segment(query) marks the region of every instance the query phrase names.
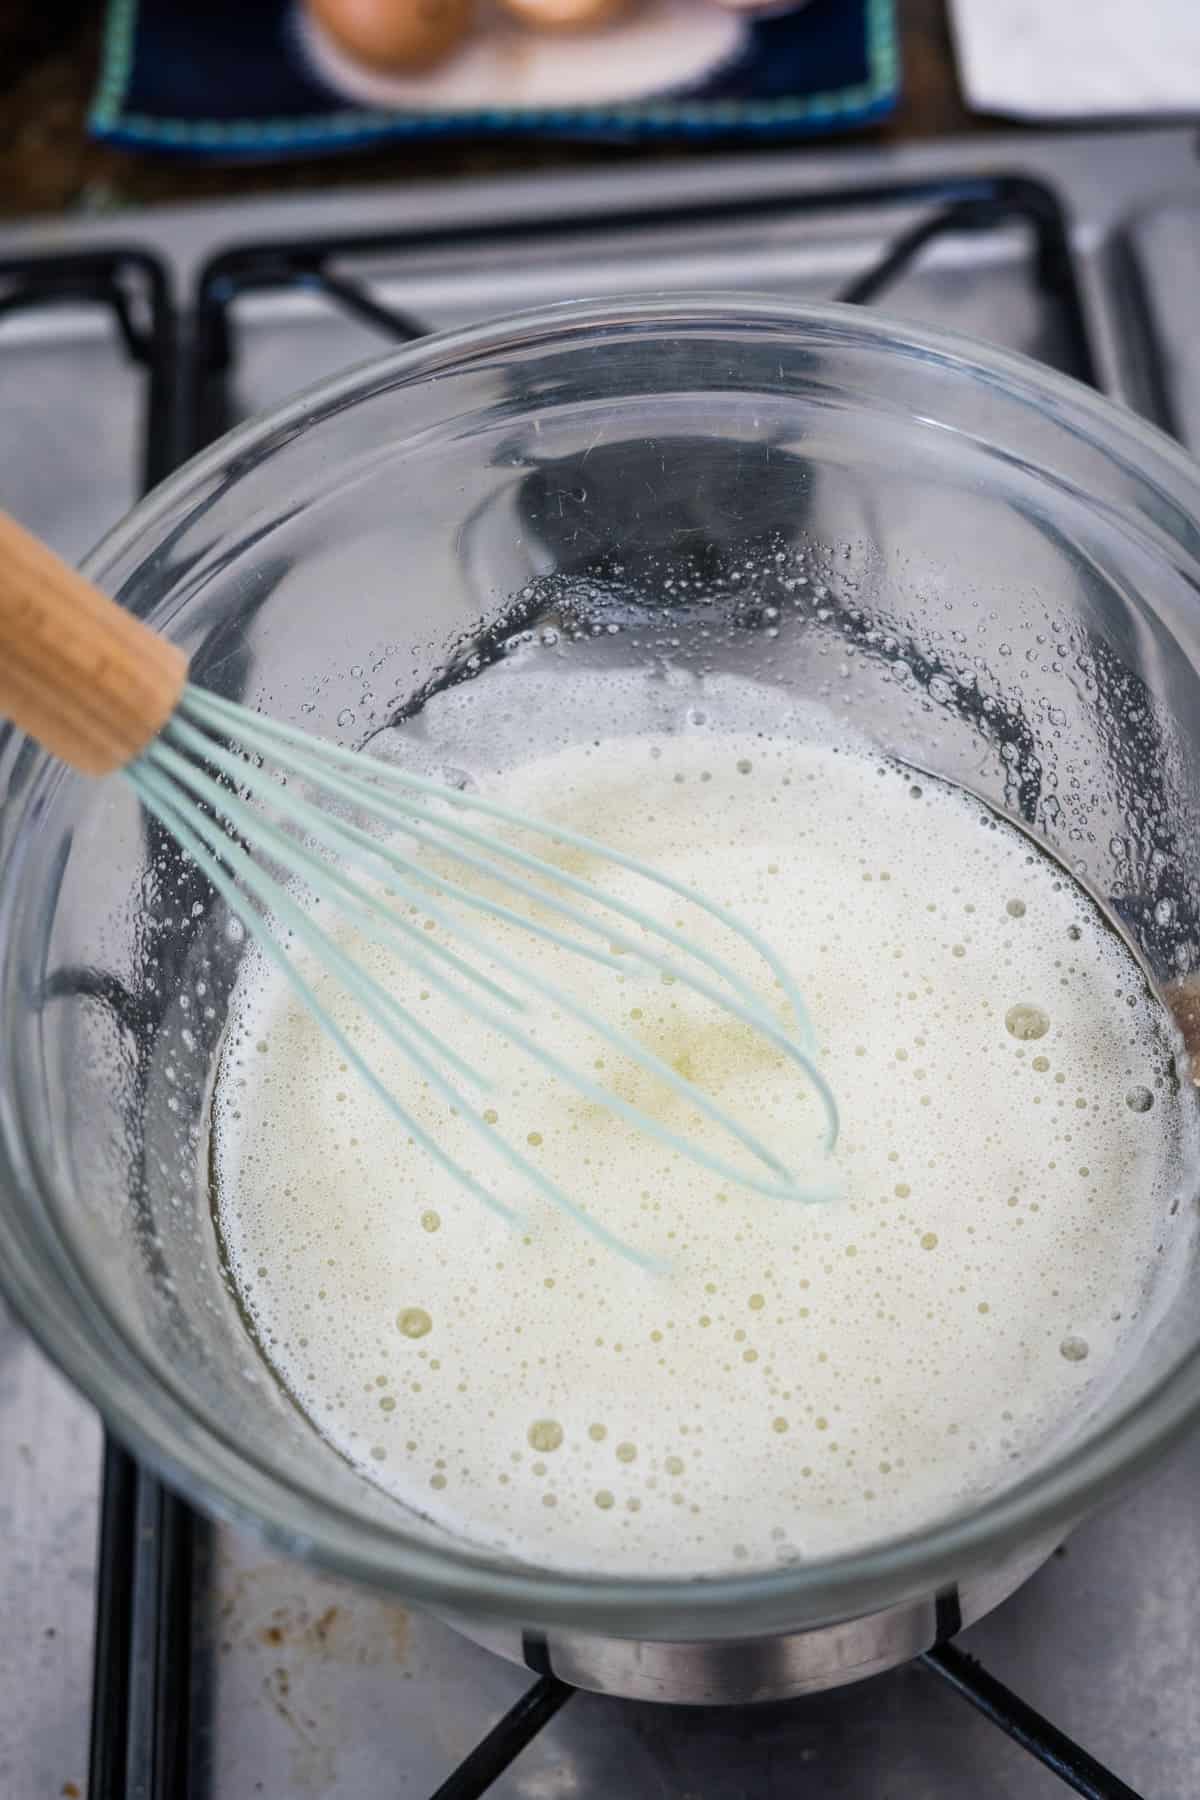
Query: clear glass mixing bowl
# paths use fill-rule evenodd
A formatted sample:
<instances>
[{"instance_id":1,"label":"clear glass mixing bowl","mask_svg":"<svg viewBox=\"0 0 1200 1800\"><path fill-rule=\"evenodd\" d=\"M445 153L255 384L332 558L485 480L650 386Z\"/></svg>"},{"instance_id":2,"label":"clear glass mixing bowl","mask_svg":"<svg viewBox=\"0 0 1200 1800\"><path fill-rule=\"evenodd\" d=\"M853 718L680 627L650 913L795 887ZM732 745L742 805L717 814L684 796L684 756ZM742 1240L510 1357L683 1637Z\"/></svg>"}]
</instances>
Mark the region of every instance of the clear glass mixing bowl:
<instances>
[{"instance_id":1,"label":"clear glass mixing bowl","mask_svg":"<svg viewBox=\"0 0 1200 1800\"><path fill-rule=\"evenodd\" d=\"M668 684L700 686L711 669L745 674L835 707L891 752L966 785L1040 834L1121 915L1158 983L1180 995L1200 956L1200 470L1147 425L1033 363L854 310L713 298L567 307L432 339L320 387L214 446L138 507L91 558L90 574L187 649L198 682L348 743L419 717L422 697L499 668L533 694L548 670L650 661ZM968 1515L848 1558L711 1581L605 1580L554 1576L470 1549L369 1489L314 1433L272 1381L243 1328L212 1225L204 1143L212 1057L240 947L204 885L161 840L120 781L85 782L10 732L0 740L0 1282L46 1348L135 1450L208 1508L262 1525L278 1545L453 1612L657 1639L732 1636L816 1624L927 1593L1069 1523L1178 1434L1200 1405L1200 1312L1191 1296L1164 1317L1135 1368L1055 1460ZM1175 1229L1196 1236L1193 1195Z\"/></svg>"}]
</instances>

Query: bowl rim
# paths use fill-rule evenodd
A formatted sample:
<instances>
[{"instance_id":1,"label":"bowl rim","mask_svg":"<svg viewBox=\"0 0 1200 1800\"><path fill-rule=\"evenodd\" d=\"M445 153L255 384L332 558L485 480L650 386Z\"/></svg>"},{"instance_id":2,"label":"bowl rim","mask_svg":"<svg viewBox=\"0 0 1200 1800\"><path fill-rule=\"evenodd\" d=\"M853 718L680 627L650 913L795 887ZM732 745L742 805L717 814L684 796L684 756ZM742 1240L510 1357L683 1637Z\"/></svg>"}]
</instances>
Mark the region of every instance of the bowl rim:
<instances>
[{"instance_id":1,"label":"bowl rim","mask_svg":"<svg viewBox=\"0 0 1200 1800\"><path fill-rule=\"evenodd\" d=\"M929 1594L1024 1546L1050 1540L1162 1454L1200 1413L1200 1345L1187 1352L1145 1397L1017 1483L971 1510L862 1550L760 1572L706 1577L595 1577L492 1562L482 1554L412 1540L346 1509L313 1487L299 1489L249 1447L232 1443L140 1358L110 1318L106 1334L83 1328L69 1304L79 1299L79 1280L64 1257L28 1256L3 1205L3 1189L42 1180L22 1133L10 1085L0 1067L0 1289L42 1348L103 1415L117 1437L180 1492L218 1516L253 1526L281 1550L453 1614L664 1640L738 1636L832 1622ZM1200 545L1200 467L1163 432L1074 380L1021 355L847 305L791 302L766 295L706 293L568 302L440 333L326 379L220 438L156 488L105 536L82 565L87 576L107 587L122 563L138 566L212 497L214 480L270 455L274 439L284 444L374 393L536 343L561 352L589 335L645 330L753 335L773 330L805 343L850 344L924 360L1002 389L1135 474L1182 512ZM16 880L9 868L0 884L0 956ZM41 752L31 791L39 791L55 765Z\"/></svg>"}]
</instances>

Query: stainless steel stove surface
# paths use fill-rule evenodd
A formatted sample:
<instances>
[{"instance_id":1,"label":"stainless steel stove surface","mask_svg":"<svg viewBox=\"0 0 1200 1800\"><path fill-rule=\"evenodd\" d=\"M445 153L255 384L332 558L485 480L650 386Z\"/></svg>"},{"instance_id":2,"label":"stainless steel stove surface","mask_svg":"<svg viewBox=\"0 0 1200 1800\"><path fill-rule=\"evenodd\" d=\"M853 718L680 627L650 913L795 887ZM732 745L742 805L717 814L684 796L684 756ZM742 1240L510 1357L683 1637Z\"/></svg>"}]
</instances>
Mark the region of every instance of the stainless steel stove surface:
<instances>
[{"instance_id":1,"label":"stainless steel stove surface","mask_svg":"<svg viewBox=\"0 0 1200 1800\"><path fill-rule=\"evenodd\" d=\"M760 156L517 182L374 192L18 227L0 234L0 502L69 554L81 554L173 458L214 431L386 346L363 293L427 330L556 299L686 286L826 297L851 291L903 235L950 207L949 222L889 279L857 288L894 312L989 338L1096 382L1200 447L1200 160L1187 130L1083 138L999 139L894 152ZM122 1677L120 1741L96 1746L90 1798L430 1795L532 1679L404 1607L320 1577L224 1527L197 1535L189 1646L145 1644ZM489 1791L526 1800L813 1795L871 1800L1048 1800L1062 1785L919 1663L860 1685L775 1707L684 1710L573 1695ZM960 1640L998 1677L1144 1795L1167 1800L1200 1792L1200 1436L1114 1510L1092 1521L1016 1596ZM87 1793L102 1434L93 1413L63 1385L15 1322L0 1319L0 1794L18 1800ZM121 1647L129 1568L163 1556L163 1519L143 1496L132 1530L113 1535L98 1666L105 1681ZM175 299L178 355L148 311L136 247L160 261ZM46 261L32 305L27 258ZM1057 241L1055 199L1070 221L1069 244ZM342 245L325 263L309 253L325 239Z\"/></svg>"}]
</instances>

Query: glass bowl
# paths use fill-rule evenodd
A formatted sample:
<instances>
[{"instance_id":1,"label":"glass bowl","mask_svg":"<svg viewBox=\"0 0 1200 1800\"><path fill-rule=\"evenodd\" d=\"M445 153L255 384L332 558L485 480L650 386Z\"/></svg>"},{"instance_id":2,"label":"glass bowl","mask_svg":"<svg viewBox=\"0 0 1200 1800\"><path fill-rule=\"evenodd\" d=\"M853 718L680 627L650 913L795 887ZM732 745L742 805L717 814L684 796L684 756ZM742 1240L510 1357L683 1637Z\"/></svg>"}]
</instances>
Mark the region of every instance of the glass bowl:
<instances>
[{"instance_id":1,"label":"glass bowl","mask_svg":"<svg viewBox=\"0 0 1200 1800\"><path fill-rule=\"evenodd\" d=\"M189 652L195 681L348 744L406 728L430 696L498 669L530 695L555 673L650 659L668 683L701 683L712 669L743 674L836 709L892 754L967 786L1041 837L1119 916L1181 1020L1200 959L1200 471L1165 437L1076 384L1010 355L856 310L717 296L568 306L436 337L326 383L216 444L138 506L89 559L90 575ZM388 1500L342 1464L278 1389L242 1325L212 1224L205 1146L212 1063L241 946L212 895L147 822L123 782L87 783L10 731L0 738L0 1284L47 1350L134 1450L205 1508L258 1526L280 1547L456 1615L658 1639L725 1638L815 1626L927 1594L1061 1530L1162 1451L1200 1407L1200 1310L1182 1301L1165 1312L1134 1368L1051 1460L974 1510L852 1556L709 1580L604 1579L548 1573L470 1547ZM1195 1195L1179 1220L1195 1261Z\"/></svg>"}]
</instances>

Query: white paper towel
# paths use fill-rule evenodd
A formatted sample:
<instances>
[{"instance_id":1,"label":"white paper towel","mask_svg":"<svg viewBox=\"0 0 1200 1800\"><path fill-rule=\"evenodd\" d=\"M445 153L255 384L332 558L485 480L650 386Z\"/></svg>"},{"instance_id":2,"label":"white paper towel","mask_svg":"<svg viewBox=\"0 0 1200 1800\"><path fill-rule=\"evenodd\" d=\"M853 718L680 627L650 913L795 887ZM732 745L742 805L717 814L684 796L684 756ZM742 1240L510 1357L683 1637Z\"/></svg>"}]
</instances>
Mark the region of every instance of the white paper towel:
<instances>
[{"instance_id":1,"label":"white paper towel","mask_svg":"<svg viewBox=\"0 0 1200 1800\"><path fill-rule=\"evenodd\" d=\"M1152 114L1200 114L1200 0L983 0L950 0L961 82L968 102L975 109L1033 119L1053 119Z\"/></svg>"}]
</instances>

